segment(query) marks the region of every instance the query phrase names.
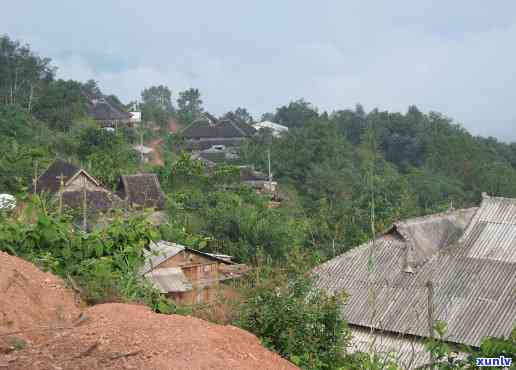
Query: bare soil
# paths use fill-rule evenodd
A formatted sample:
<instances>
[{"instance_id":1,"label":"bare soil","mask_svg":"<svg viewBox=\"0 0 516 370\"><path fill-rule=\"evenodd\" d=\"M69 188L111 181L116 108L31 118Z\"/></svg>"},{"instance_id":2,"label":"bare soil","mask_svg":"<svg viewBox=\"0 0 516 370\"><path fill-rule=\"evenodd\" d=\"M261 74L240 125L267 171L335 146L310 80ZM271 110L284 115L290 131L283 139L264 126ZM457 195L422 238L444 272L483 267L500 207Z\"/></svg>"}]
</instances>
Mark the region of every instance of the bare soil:
<instances>
[{"instance_id":1,"label":"bare soil","mask_svg":"<svg viewBox=\"0 0 516 370\"><path fill-rule=\"evenodd\" d=\"M163 140L161 139L157 139L150 142L149 145L154 151L153 152L153 158L152 163L159 166L163 166L164 164L163 160L162 160L160 148Z\"/></svg>"},{"instance_id":2,"label":"bare soil","mask_svg":"<svg viewBox=\"0 0 516 370\"><path fill-rule=\"evenodd\" d=\"M102 304L80 311L78 302L73 293L65 288L63 282L50 274L41 272L32 264L0 252L0 311L3 319L0 323L0 339L9 337L7 333L24 329L20 337L27 340L26 348L0 354L0 369L6 368L15 370L36 369L88 369L293 369L297 369L292 364L264 348L256 337L250 333L232 326L214 324L195 318L176 315L159 315L143 306L117 303ZM52 326L54 330L40 330Z\"/></svg>"},{"instance_id":3,"label":"bare soil","mask_svg":"<svg viewBox=\"0 0 516 370\"><path fill-rule=\"evenodd\" d=\"M47 338L52 335L53 330L70 324L80 316L79 300L72 291L66 288L62 280L51 274L43 272L30 263L0 251L0 339L10 333L14 333L30 343Z\"/></svg>"}]
</instances>

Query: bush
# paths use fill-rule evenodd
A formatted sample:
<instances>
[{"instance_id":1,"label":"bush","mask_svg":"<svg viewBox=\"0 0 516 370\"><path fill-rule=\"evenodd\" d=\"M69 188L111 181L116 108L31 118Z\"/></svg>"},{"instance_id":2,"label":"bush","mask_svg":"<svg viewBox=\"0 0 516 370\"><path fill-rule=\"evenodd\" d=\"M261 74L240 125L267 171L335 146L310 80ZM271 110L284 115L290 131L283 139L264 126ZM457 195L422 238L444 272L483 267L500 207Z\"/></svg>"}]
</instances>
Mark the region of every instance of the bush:
<instances>
[{"instance_id":1,"label":"bush","mask_svg":"<svg viewBox=\"0 0 516 370\"><path fill-rule=\"evenodd\" d=\"M246 290L237 325L256 334L266 346L297 365L307 369L338 369L344 362L344 349L349 336L349 331L346 324L339 316L340 306L344 297L330 297L315 288L312 280L305 272L305 268L309 265L305 257L298 253L292 253L285 268L274 267L269 264L262 264L257 267L250 281L252 288Z\"/></svg>"},{"instance_id":2,"label":"bush","mask_svg":"<svg viewBox=\"0 0 516 370\"><path fill-rule=\"evenodd\" d=\"M114 301L135 301L145 303L156 311L166 313L176 311L172 302L162 296L138 275L138 270L144 262L143 251L146 245L160 236L157 230L141 216L124 219L120 217L113 220L107 228L89 233L75 231L70 218L47 213L39 198L35 197L32 205L35 209L34 222L28 222L20 219L6 218L0 224L0 249L33 262L45 270L49 270L72 284L77 284L83 298L90 303Z\"/></svg>"}]
</instances>

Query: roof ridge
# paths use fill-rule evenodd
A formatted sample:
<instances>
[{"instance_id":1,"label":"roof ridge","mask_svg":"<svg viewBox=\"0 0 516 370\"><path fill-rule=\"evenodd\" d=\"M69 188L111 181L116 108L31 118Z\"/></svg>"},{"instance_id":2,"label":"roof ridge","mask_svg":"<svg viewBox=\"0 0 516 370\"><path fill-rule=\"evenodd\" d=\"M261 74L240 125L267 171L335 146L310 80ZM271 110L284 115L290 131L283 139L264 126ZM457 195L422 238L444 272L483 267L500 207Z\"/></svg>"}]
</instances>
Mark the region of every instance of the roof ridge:
<instances>
[{"instance_id":1,"label":"roof ridge","mask_svg":"<svg viewBox=\"0 0 516 370\"><path fill-rule=\"evenodd\" d=\"M491 196L484 192L483 194L482 192L482 202L485 200L499 200L508 201L512 203L516 203L516 198L507 197L497 196Z\"/></svg>"},{"instance_id":2,"label":"roof ridge","mask_svg":"<svg viewBox=\"0 0 516 370\"><path fill-rule=\"evenodd\" d=\"M470 207L468 208L463 208L451 210L422 216L418 216L394 222L392 226L403 226L422 222L430 219L439 218L450 215L457 214L463 212L471 211L480 209L477 207Z\"/></svg>"}]
</instances>

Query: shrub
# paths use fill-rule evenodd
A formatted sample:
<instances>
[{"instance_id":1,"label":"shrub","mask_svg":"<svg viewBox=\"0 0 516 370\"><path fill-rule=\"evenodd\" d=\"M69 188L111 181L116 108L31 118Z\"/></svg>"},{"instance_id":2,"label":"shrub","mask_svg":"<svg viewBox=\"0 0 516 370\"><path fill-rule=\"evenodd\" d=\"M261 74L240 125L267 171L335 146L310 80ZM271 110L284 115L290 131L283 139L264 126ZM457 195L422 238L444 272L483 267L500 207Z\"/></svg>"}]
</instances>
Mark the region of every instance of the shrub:
<instances>
[{"instance_id":1,"label":"shrub","mask_svg":"<svg viewBox=\"0 0 516 370\"><path fill-rule=\"evenodd\" d=\"M285 268L274 267L269 264L262 264L257 267L249 283L252 288L246 290L237 325L256 334L266 346L297 365L307 369L338 369L344 362L344 350L349 334L346 323L339 317L340 307L343 297L330 297L315 288L311 277L305 273L308 261L300 253L293 253L289 259Z\"/></svg>"}]
</instances>

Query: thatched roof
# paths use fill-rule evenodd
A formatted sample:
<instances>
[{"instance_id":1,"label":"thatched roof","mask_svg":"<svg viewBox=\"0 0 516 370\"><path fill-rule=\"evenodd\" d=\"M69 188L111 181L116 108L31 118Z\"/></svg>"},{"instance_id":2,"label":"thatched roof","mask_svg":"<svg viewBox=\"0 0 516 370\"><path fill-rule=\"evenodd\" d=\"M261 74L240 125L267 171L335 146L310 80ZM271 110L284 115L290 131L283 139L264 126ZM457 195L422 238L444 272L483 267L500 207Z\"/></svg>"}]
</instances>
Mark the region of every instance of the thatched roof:
<instances>
[{"instance_id":1,"label":"thatched roof","mask_svg":"<svg viewBox=\"0 0 516 370\"><path fill-rule=\"evenodd\" d=\"M86 202L88 213L105 212L123 205L121 199L117 196L105 190L89 190L85 192L86 194ZM62 193L63 201L63 205L73 209L82 209L83 205L84 197L83 191L66 191Z\"/></svg>"},{"instance_id":2,"label":"thatched roof","mask_svg":"<svg viewBox=\"0 0 516 370\"><path fill-rule=\"evenodd\" d=\"M131 117L130 113L122 111L118 109L108 102L104 97L100 99L91 99L87 105L87 114L97 121L129 121Z\"/></svg>"},{"instance_id":3,"label":"thatched roof","mask_svg":"<svg viewBox=\"0 0 516 370\"><path fill-rule=\"evenodd\" d=\"M142 174L138 174L121 176L118 186L117 193L121 198L129 202L129 204L140 206L147 208L155 208L159 210L164 209L165 205L165 196L161 188L156 174L151 174L146 173Z\"/></svg>"},{"instance_id":4,"label":"thatched roof","mask_svg":"<svg viewBox=\"0 0 516 370\"><path fill-rule=\"evenodd\" d=\"M445 321L449 327L447 341L478 346L482 338L489 336L501 337L509 335L516 319L516 300L513 293L516 288L516 199L484 197L480 208L462 210L409 220L395 225L386 233L374 241L356 248L321 265L314 270L318 286L333 294L344 290L351 295L343 310L343 316L351 325L368 328L375 328L384 332L425 337L429 335L427 320L428 281L434 286L433 306L435 320ZM372 273L368 268L371 260L374 267Z\"/></svg>"},{"instance_id":5,"label":"thatched roof","mask_svg":"<svg viewBox=\"0 0 516 370\"><path fill-rule=\"evenodd\" d=\"M37 193L46 192L53 194L60 190L61 175L65 186L71 181L82 173L84 175L94 184L99 185L98 181L95 179L85 171L74 165L61 159L56 159L42 175L38 177L36 184L36 189ZM32 192L34 192L34 185L32 184L29 189Z\"/></svg>"},{"instance_id":6,"label":"thatched roof","mask_svg":"<svg viewBox=\"0 0 516 370\"><path fill-rule=\"evenodd\" d=\"M198 119L188 126L181 132L183 136L188 139L199 139L208 138L212 139L217 138L245 138L253 136L257 131L251 126L239 121L227 119L217 120L214 116L204 114L204 116Z\"/></svg>"}]
</instances>

